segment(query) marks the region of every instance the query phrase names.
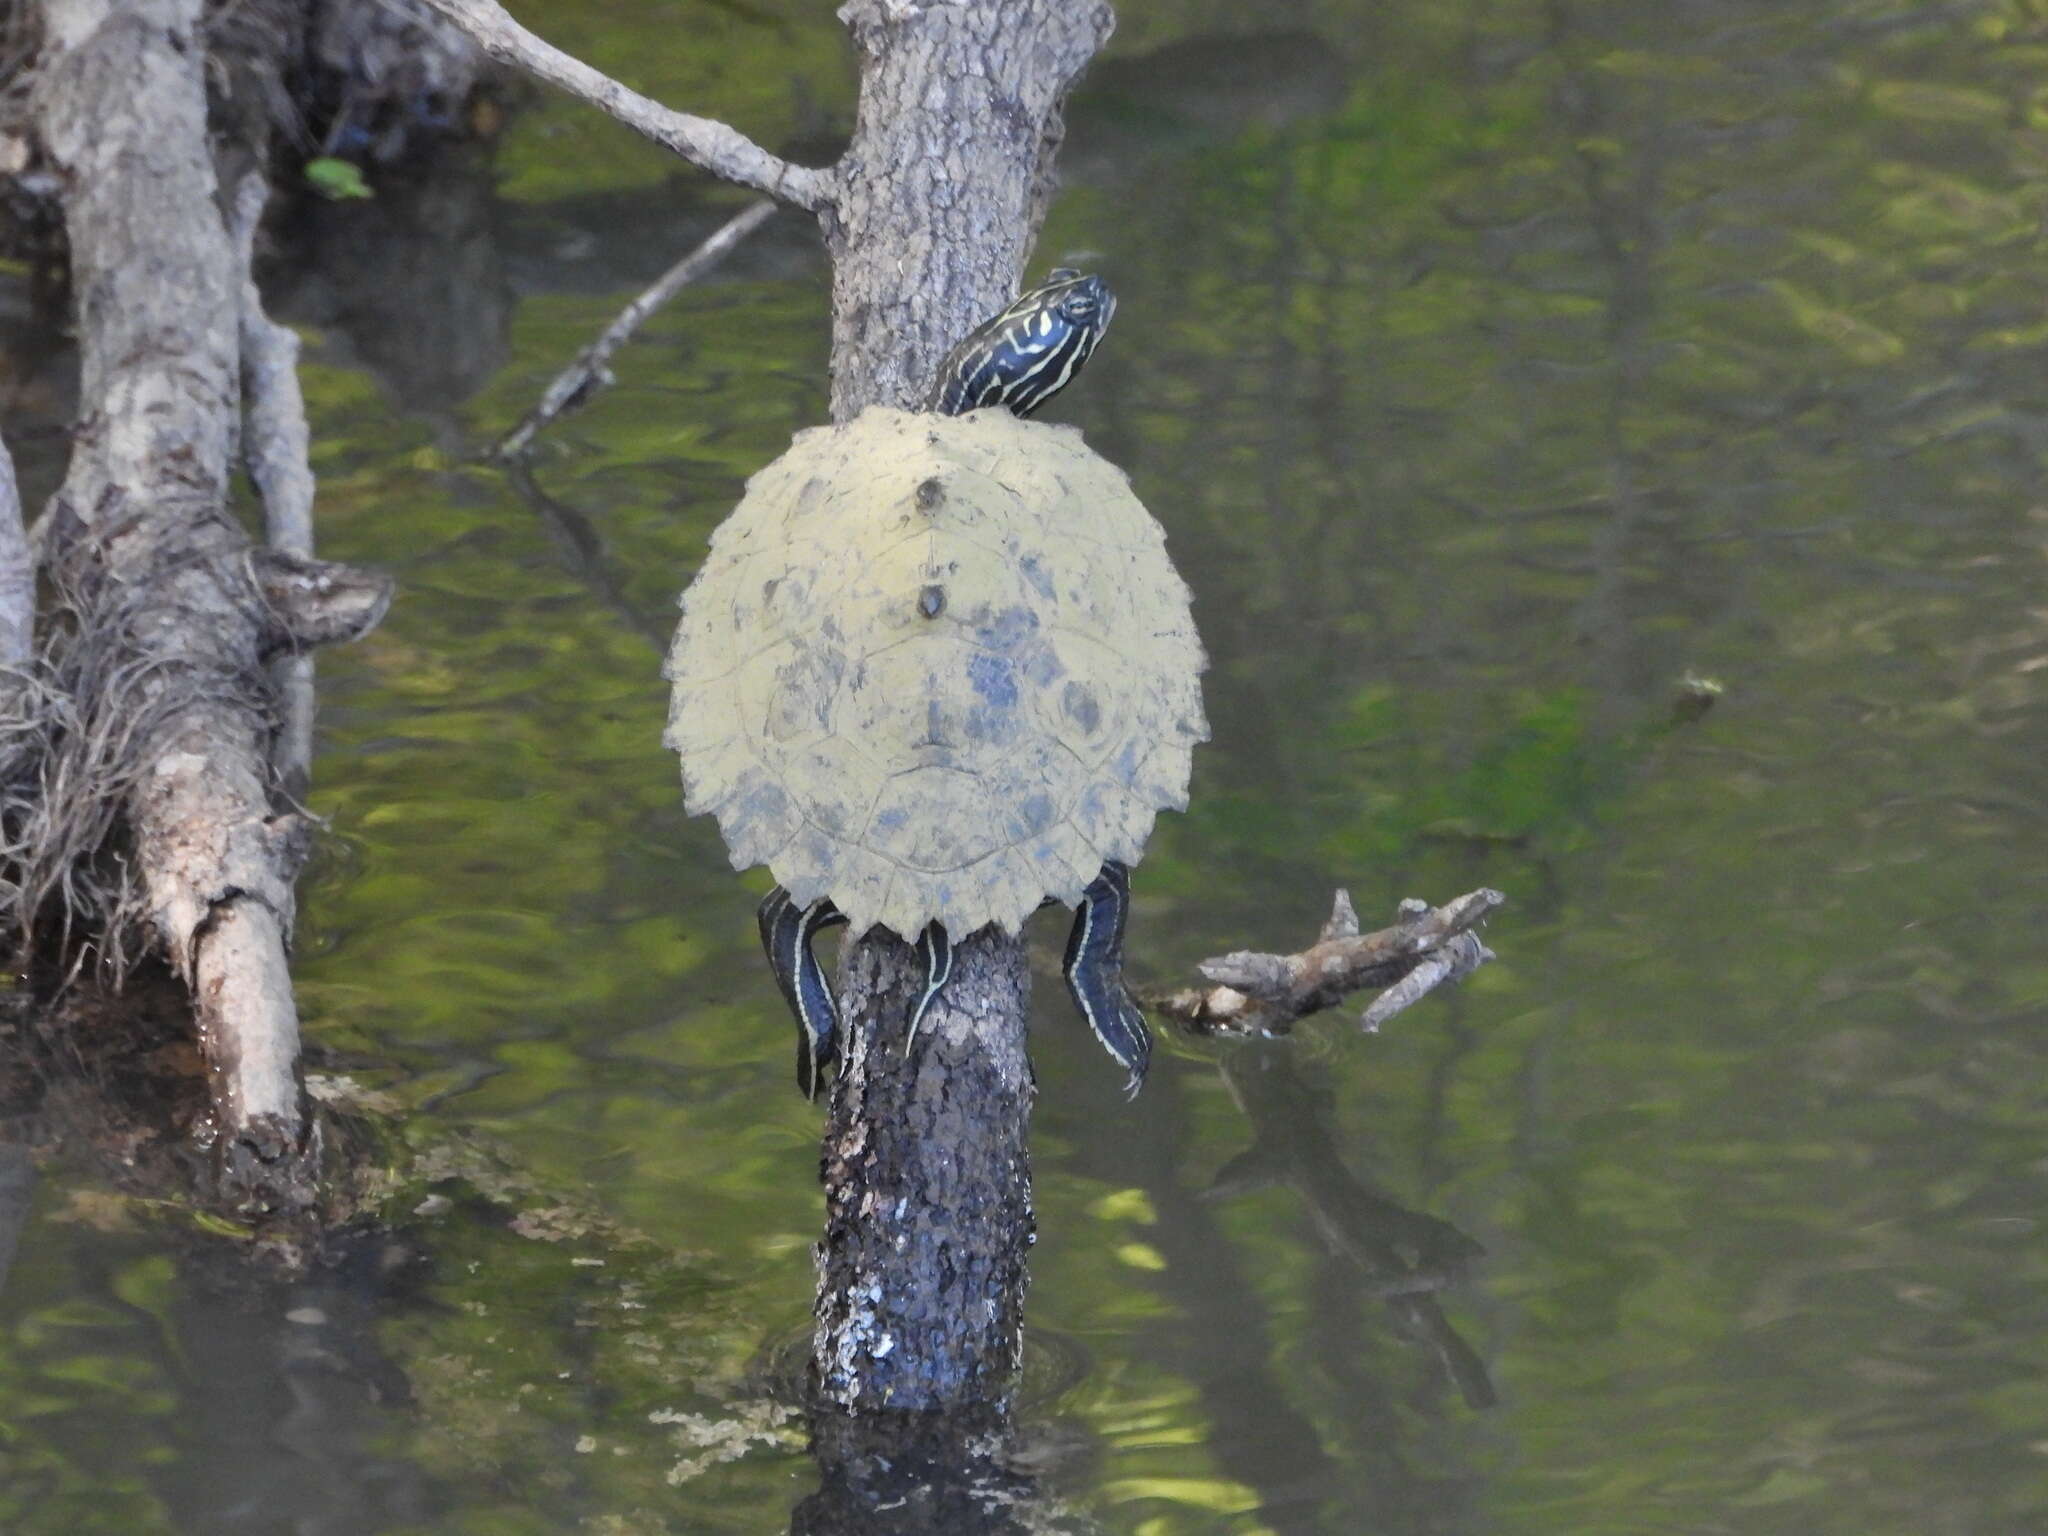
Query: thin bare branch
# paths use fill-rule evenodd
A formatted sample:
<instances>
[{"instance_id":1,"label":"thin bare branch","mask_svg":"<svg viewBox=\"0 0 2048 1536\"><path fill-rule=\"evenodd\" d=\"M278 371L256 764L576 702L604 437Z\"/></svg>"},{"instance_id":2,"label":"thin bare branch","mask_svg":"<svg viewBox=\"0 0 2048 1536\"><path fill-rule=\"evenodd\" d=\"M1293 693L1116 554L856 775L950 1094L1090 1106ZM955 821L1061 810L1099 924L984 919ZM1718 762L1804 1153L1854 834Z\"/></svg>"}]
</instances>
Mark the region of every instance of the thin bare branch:
<instances>
[{"instance_id":1,"label":"thin bare branch","mask_svg":"<svg viewBox=\"0 0 2048 1536\"><path fill-rule=\"evenodd\" d=\"M1388 989L1364 1012L1360 1026L1370 1032L1438 986L1459 979L1493 957L1475 931L1505 900L1496 890L1479 889L1436 908L1413 898L1402 903L1394 926L1360 936L1347 892L1340 891L1317 942L1295 955L1240 951L1201 962L1198 968L1213 985L1148 997L1147 1002L1198 1033L1274 1035L1287 1033L1298 1019L1338 1004L1348 993L1369 987Z\"/></svg>"},{"instance_id":2,"label":"thin bare branch","mask_svg":"<svg viewBox=\"0 0 2048 1536\"><path fill-rule=\"evenodd\" d=\"M267 541L273 549L304 558L312 557L315 483L310 466L310 436L296 367L300 346L297 334L267 318L252 273L253 243L268 194L266 179L258 172L245 174L236 190L231 228L241 272L238 324L245 424L242 455L264 503Z\"/></svg>"},{"instance_id":3,"label":"thin bare branch","mask_svg":"<svg viewBox=\"0 0 2048 1536\"><path fill-rule=\"evenodd\" d=\"M769 153L730 125L667 109L550 45L520 25L496 0L427 0L432 7L459 25L493 58L588 101L627 126L713 174L816 213L832 205L838 188L834 172L795 166Z\"/></svg>"},{"instance_id":4,"label":"thin bare branch","mask_svg":"<svg viewBox=\"0 0 2048 1536\"><path fill-rule=\"evenodd\" d=\"M614 381L607 366L612 356L659 310L689 284L709 271L776 210L774 202L764 199L750 204L681 259L627 306L547 387L538 403L494 451L494 457L505 461L521 454L539 431L561 416L582 407Z\"/></svg>"},{"instance_id":5,"label":"thin bare branch","mask_svg":"<svg viewBox=\"0 0 2048 1536\"><path fill-rule=\"evenodd\" d=\"M18 488L12 462L4 444L0 442L0 666L19 668L27 664L32 654L35 589L35 563L24 528Z\"/></svg>"},{"instance_id":6,"label":"thin bare branch","mask_svg":"<svg viewBox=\"0 0 2048 1536\"><path fill-rule=\"evenodd\" d=\"M264 504L267 541L274 551L308 560L313 557L315 481L310 464L310 434L296 367L300 349L297 333L268 319L253 274L254 242L269 192L265 176L251 170L236 188L229 229L241 270L238 328L243 403L242 458ZM310 655L292 654L272 663L283 714L271 757L281 782L292 797L302 799L309 789L316 715L315 662Z\"/></svg>"}]
</instances>

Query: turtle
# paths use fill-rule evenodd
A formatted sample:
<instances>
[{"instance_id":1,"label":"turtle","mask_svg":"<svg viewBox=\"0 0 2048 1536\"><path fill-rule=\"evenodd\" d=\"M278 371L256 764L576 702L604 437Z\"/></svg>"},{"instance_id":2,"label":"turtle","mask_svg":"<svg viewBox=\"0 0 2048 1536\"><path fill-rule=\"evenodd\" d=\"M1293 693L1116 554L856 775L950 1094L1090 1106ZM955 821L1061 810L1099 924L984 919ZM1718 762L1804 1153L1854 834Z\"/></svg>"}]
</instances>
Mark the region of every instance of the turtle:
<instances>
[{"instance_id":1,"label":"turtle","mask_svg":"<svg viewBox=\"0 0 2048 1536\"><path fill-rule=\"evenodd\" d=\"M849 422L799 432L787 453L752 478L683 599L683 617L664 670L674 687L666 742L680 753L687 811L716 815L736 869L765 862L779 881L757 910L761 942L798 1027L797 1087L813 1099L838 1053L837 1008L811 941L830 926L885 927L918 945L924 978L904 1049L951 974L953 941L992 922L1011 932L1049 903L1076 908L1062 971L1076 1006L1137 1093L1150 1060L1150 1032L1121 975L1130 875L1159 808L1184 808L1193 746L1208 738L1198 679L1206 664L1189 612L1190 594L1164 553L1164 536L1116 468L1084 446L1077 428L1034 425L1025 419L1080 371L1113 316L1116 298L1102 278L1058 268L951 349L918 413L873 406Z\"/></svg>"}]
</instances>

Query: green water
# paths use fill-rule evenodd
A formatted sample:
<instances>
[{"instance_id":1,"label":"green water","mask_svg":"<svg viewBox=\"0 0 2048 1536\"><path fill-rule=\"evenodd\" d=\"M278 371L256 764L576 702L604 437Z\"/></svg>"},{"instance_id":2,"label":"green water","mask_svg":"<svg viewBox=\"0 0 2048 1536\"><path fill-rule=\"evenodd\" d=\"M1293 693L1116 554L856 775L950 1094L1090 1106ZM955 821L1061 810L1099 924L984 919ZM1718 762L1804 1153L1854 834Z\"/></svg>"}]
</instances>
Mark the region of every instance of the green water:
<instances>
[{"instance_id":1,"label":"green water","mask_svg":"<svg viewBox=\"0 0 2048 1536\"><path fill-rule=\"evenodd\" d=\"M1076 105L1070 177L1039 251L1103 271L1122 302L1090 373L1051 410L1130 471L1196 593L1215 739L1139 870L1133 970L1166 983L1218 950L1304 942L1344 884L1369 919L1486 884L1511 897L1488 934L1500 961L1369 1038L1333 1014L1258 1052L1165 1038L1134 1106L1053 983L1058 922L1039 932L1033 1402L1041 1528L1129 1533L2016 1533L2048 1530L2048 1052L2048 496L2048 7L2038 3L1300 4L1271 22L1321 37L1221 38L1240 7L1127 0L1116 44ZM301 990L310 1037L358 1080L412 1104L412 1136L469 1175L385 1249L293 1288L231 1286L156 1227L90 1222L86 1174L44 1176L0 1303L0 1527L17 1532L627 1533L780 1531L818 1480L770 1365L808 1320L819 1114L792 1091L790 1026L757 955L751 913L765 878L731 874L711 825L682 817L653 640L744 478L825 411L826 271L796 216L784 216L621 357L618 389L544 438L534 475L599 541L578 543L464 454L504 430L629 292L737 203L577 107L554 101L521 117L476 176L333 211L277 286L308 339L324 552L393 568L404 595L373 638L325 658L315 804L335 833L305 900ZM542 31L655 94L781 143L846 119L851 66L823 8L634 4L526 8ZM1674 719L1673 685L1690 671L1726 690L1702 720Z\"/></svg>"}]
</instances>

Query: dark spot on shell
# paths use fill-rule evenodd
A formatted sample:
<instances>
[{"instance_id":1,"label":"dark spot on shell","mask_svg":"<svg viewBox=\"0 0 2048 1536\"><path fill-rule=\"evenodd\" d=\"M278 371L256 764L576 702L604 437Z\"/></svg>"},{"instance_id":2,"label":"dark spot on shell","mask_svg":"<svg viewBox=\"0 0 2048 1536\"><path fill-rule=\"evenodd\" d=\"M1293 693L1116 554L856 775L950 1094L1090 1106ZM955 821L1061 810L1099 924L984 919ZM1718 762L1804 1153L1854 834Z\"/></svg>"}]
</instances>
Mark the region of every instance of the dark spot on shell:
<instances>
[{"instance_id":1,"label":"dark spot on shell","mask_svg":"<svg viewBox=\"0 0 2048 1536\"><path fill-rule=\"evenodd\" d=\"M1054 820L1054 807L1050 797L1042 793L1029 796L1020 806L1018 812L1027 836L1035 836L1043 832Z\"/></svg>"},{"instance_id":2,"label":"dark spot on shell","mask_svg":"<svg viewBox=\"0 0 2048 1536\"><path fill-rule=\"evenodd\" d=\"M1065 669L1054 647L1041 638L1017 651L1017 664L1021 675L1035 688L1045 689L1064 674Z\"/></svg>"},{"instance_id":3,"label":"dark spot on shell","mask_svg":"<svg viewBox=\"0 0 2048 1536\"><path fill-rule=\"evenodd\" d=\"M1015 707L1019 695L1012 667L1006 659L977 652L968 662L968 677L977 695L999 710Z\"/></svg>"},{"instance_id":4,"label":"dark spot on shell","mask_svg":"<svg viewBox=\"0 0 2048 1536\"><path fill-rule=\"evenodd\" d=\"M1100 706L1092 690L1078 681L1070 681L1063 690L1062 707L1067 716L1077 724L1084 733L1092 735L1100 726Z\"/></svg>"},{"instance_id":5,"label":"dark spot on shell","mask_svg":"<svg viewBox=\"0 0 2048 1536\"><path fill-rule=\"evenodd\" d=\"M945 591L941 585L932 584L923 587L918 600L918 607L921 614L928 619L936 618L945 609Z\"/></svg>"},{"instance_id":6,"label":"dark spot on shell","mask_svg":"<svg viewBox=\"0 0 2048 1536\"><path fill-rule=\"evenodd\" d=\"M929 511L945 501L945 488L939 477L931 477L921 482L916 491L916 502L921 509Z\"/></svg>"},{"instance_id":7,"label":"dark spot on shell","mask_svg":"<svg viewBox=\"0 0 2048 1536\"><path fill-rule=\"evenodd\" d=\"M992 650L1004 651L1012 649L1039 627L1039 617L1033 610L1020 606L1005 609L994 615L977 629L976 638L984 646Z\"/></svg>"},{"instance_id":8,"label":"dark spot on shell","mask_svg":"<svg viewBox=\"0 0 2048 1536\"><path fill-rule=\"evenodd\" d=\"M1025 556L1019 563L1023 574L1040 597L1050 599L1054 596L1054 584L1037 556Z\"/></svg>"},{"instance_id":9,"label":"dark spot on shell","mask_svg":"<svg viewBox=\"0 0 2048 1536\"><path fill-rule=\"evenodd\" d=\"M782 578L777 576L764 582L762 592L762 599L764 606L772 602L775 593L781 582Z\"/></svg>"},{"instance_id":10,"label":"dark spot on shell","mask_svg":"<svg viewBox=\"0 0 2048 1536\"><path fill-rule=\"evenodd\" d=\"M900 830L908 821L908 812L905 807L895 806L878 814L876 819L878 827L884 830Z\"/></svg>"}]
</instances>

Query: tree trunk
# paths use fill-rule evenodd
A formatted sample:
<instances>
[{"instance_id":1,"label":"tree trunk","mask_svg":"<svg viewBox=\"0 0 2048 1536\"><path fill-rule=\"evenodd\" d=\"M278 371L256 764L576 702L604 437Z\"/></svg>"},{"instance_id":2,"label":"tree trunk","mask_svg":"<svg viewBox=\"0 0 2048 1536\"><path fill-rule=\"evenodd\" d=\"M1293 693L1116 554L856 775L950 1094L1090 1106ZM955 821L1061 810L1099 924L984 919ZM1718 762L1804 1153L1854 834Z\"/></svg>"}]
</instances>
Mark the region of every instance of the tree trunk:
<instances>
[{"instance_id":1,"label":"tree trunk","mask_svg":"<svg viewBox=\"0 0 2048 1536\"><path fill-rule=\"evenodd\" d=\"M829 1222L820 1249L814 1369L823 1395L842 1406L926 1408L1001 1396L1020 1362L1026 1250L1034 1237L1026 1130L1033 1089L1025 1045L1030 978L1022 941L988 929L956 945L952 980L928 1010L915 1051L903 1052L908 1014L922 986L913 950L882 930L847 944L840 967L843 1066L832 1099L822 1161ZM843 421L873 402L916 408L948 347L1013 296L1049 196L1061 99L1114 24L1100 0L975 0L945 7L854 0L841 10L860 50L863 72L857 132L839 168L842 191L824 223L834 266L833 416Z\"/></svg>"},{"instance_id":2,"label":"tree trunk","mask_svg":"<svg viewBox=\"0 0 2048 1536\"><path fill-rule=\"evenodd\" d=\"M857 131L843 159L829 171L790 166L724 125L669 110L608 79L528 33L494 0L429 0L498 58L574 93L707 170L817 213L834 263L832 415L844 421L874 402L916 408L948 347L1012 297L1049 200L1064 95L1113 27L1104 0L848 0L841 10L862 58ZM842 1070L831 1101L823 1158L829 1226L820 1247L814 1370L825 1400L845 1406L927 1409L1001 1396L1018 1363L1026 1253L1032 1234L1026 1134L1031 1090L1025 1043L1029 978L1021 940L987 930L957 943L952 976L907 1060L901 1047L919 980L910 948L884 932L854 939L841 955Z\"/></svg>"}]
</instances>

